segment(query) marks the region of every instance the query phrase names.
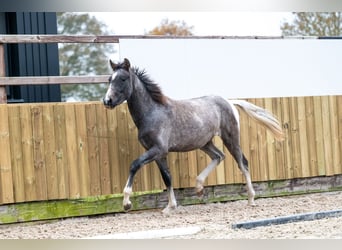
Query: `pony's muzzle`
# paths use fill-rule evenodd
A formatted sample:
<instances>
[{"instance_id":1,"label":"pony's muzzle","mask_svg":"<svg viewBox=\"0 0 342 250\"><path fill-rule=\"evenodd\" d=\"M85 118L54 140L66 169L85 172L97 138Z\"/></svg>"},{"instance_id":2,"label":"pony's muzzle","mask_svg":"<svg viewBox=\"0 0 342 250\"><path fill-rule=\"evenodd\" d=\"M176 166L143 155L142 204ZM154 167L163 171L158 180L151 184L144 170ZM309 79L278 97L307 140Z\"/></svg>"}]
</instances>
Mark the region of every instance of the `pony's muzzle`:
<instances>
[{"instance_id":1,"label":"pony's muzzle","mask_svg":"<svg viewBox=\"0 0 342 250\"><path fill-rule=\"evenodd\" d=\"M111 98L103 98L103 103L106 108L111 109L112 109L116 106L113 102Z\"/></svg>"}]
</instances>

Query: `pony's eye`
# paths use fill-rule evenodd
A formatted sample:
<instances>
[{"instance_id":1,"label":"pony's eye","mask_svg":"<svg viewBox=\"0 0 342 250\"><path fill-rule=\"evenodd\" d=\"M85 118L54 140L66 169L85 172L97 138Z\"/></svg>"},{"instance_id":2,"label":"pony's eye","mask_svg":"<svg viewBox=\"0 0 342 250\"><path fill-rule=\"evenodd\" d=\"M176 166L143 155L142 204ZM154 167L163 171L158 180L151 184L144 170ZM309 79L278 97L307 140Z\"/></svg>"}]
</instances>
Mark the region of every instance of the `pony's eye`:
<instances>
[{"instance_id":1,"label":"pony's eye","mask_svg":"<svg viewBox=\"0 0 342 250\"><path fill-rule=\"evenodd\" d=\"M129 78L126 76L121 76L120 79L121 81L125 81Z\"/></svg>"}]
</instances>

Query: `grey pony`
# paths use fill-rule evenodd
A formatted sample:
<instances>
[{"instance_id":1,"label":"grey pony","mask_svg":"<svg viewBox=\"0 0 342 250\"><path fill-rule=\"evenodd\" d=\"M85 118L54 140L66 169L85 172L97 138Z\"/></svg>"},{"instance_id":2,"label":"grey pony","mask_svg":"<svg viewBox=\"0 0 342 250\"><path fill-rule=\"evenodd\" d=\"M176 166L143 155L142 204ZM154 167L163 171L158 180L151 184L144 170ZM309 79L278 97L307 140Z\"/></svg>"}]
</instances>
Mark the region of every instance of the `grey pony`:
<instances>
[{"instance_id":1,"label":"grey pony","mask_svg":"<svg viewBox=\"0 0 342 250\"><path fill-rule=\"evenodd\" d=\"M256 121L270 130L277 140L282 140L284 136L280 123L272 114L262 108L243 100L227 100L217 96L208 96L186 100L174 100L164 95L158 85L142 70L132 66L127 58L120 63L115 63L110 60L110 65L113 70L113 74L109 79L109 87L103 101L105 108L112 109L126 100L131 115L138 130L138 140L147 151L131 163L127 182L123 191L124 195L123 206L126 211L132 208L130 198L134 176L142 166L153 161L157 163L168 192L169 202L163 213L176 208L177 204L172 185L172 178L167 163L167 152L183 152L200 149L206 153L212 160L208 166L199 174L196 180L196 191L201 195L203 191L203 183L209 174L225 157L224 153L213 144L213 136L220 136L225 146L233 156L246 180L249 205L255 205L254 197L255 195L248 167L248 162L240 147L240 133L239 114L235 105Z\"/></svg>"}]
</instances>

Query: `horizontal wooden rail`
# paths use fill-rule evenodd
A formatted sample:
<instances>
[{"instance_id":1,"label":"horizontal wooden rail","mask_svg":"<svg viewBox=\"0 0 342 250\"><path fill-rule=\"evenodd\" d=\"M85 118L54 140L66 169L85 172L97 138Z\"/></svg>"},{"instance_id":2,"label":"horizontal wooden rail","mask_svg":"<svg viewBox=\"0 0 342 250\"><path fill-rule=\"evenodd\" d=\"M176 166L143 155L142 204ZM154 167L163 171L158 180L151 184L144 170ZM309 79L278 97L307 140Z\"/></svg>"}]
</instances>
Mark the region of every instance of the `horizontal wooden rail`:
<instances>
[{"instance_id":1,"label":"horizontal wooden rail","mask_svg":"<svg viewBox=\"0 0 342 250\"><path fill-rule=\"evenodd\" d=\"M109 75L99 75L97 76L52 76L30 77L0 77L0 85L6 86L21 85L28 85L51 84L86 84L103 83L107 83Z\"/></svg>"},{"instance_id":2,"label":"horizontal wooden rail","mask_svg":"<svg viewBox=\"0 0 342 250\"><path fill-rule=\"evenodd\" d=\"M119 43L119 39L315 39L320 38L315 36L301 37L293 36L289 37L277 36L175 36L153 35L98 35L100 36L92 35L0 35L0 44L13 43Z\"/></svg>"},{"instance_id":3,"label":"horizontal wooden rail","mask_svg":"<svg viewBox=\"0 0 342 250\"><path fill-rule=\"evenodd\" d=\"M0 35L0 43L119 43L119 36L108 36L82 35Z\"/></svg>"},{"instance_id":4,"label":"horizontal wooden rail","mask_svg":"<svg viewBox=\"0 0 342 250\"><path fill-rule=\"evenodd\" d=\"M40 35L0 35L0 77L4 77L5 73L4 44L39 43L111 43L119 43L119 39L318 39L321 37L294 37L272 36L171 36L149 35L98 35ZM0 103L7 103L6 85L19 85L42 84L60 84L95 83L108 82L106 80L84 77L86 78L80 78L75 81L71 78L53 77L42 77L38 78L26 78L28 79L19 78L15 79L5 78L0 78ZM335 37L331 37L328 39L339 39Z\"/></svg>"}]
</instances>

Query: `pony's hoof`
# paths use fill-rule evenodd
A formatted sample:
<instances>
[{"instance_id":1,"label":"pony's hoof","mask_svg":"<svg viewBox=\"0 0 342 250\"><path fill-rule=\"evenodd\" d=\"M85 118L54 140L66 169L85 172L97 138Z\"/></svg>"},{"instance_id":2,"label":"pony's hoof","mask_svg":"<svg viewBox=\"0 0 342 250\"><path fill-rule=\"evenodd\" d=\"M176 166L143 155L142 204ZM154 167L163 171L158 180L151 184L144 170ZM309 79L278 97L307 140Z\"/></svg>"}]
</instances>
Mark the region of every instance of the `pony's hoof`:
<instances>
[{"instance_id":1,"label":"pony's hoof","mask_svg":"<svg viewBox=\"0 0 342 250\"><path fill-rule=\"evenodd\" d=\"M204 193L204 189L202 188L201 190L197 190L197 196L199 197L203 197Z\"/></svg>"},{"instance_id":2,"label":"pony's hoof","mask_svg":"<svg viewBox=\"0 0 342 250\"><path fill-rule=\"evenodd\" d=\"M176 210L177 206L168 206L162 210L162 213L167 215L168 214L172 213L171 212Z\"/></svg>"},{"instance_id":3,"label":"pony's hoof","mask_svg":"<svg viewBox=\"0 0 342 250\"><path fill-rule=\"evenodd\" d=\"M130 209L131 211L132 205L131 203L128 203L123 206L125 212L129 211Z\"/></svg>"},{"instance_id":4,"label":"pony's hoof","mask_svg":"<svg viewBox=\"0 0 342 250\"><path fill-rule=\"evenodd\" d=\"M252 207L256 207L257 205L254 201L252 202L248 202L248 206Z\"/></svg>"}]
</instances>

